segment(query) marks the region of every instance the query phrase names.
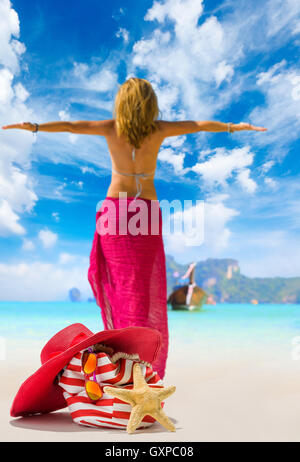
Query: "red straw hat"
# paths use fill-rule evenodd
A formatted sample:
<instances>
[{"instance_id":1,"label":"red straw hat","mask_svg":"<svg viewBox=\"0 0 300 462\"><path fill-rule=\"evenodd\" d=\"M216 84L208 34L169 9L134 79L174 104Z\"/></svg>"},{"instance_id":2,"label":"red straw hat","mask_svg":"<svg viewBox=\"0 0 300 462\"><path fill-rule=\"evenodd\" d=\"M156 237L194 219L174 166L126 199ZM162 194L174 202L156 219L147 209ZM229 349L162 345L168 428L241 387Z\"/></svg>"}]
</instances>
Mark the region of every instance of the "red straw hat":
<instances>
[{"instance_id":1,"label":"red straw hat","mask_svg":"<svg viewBox=\"0 0 300 462\"><path fill-rule=\"evenodd\" d=\"M22 384L14 400L10 413L14 417L23 416L31 414L52 412L66 407L67 404L63 396L63 392L62 388L58 386L56 378L58 374L69 362L76 353L97 343L101 343L113 348L115 352L121 351L130 354L137 353L141 360L151 363L155 360L161 347L161 335L158 330L146 327L130 327L103 331L93 334L88 328L81 324L77 323L69 326L60 331L50 339L41 351L41 360L42 366Z\"/></svg>"}]
</instances>

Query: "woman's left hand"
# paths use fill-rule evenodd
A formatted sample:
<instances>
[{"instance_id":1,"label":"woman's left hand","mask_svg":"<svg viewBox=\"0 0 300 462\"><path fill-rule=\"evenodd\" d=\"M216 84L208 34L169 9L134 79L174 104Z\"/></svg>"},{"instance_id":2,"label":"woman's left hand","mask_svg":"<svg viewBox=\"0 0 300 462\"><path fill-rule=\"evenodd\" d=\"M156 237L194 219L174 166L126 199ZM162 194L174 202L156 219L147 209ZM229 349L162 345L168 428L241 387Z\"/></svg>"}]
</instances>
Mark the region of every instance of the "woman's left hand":
<instances>
[{"instance_id":1,"label":"woman's left hand","mask_svg":"<svg viewBox=\"0 0 300 462\"><path fill-rule=\"evenodd\" d=\"M232 126L231 127L233 132L236 131L248 130L259 131L267 131L267 128L258 126L255 126L249 123L246 123L242 122L238 124L232 124Z\"/></svg>"},{"instance_id":2,"label":"woman's left hand","mask_svg":"<svg viewBox=\"0 0 300 462\"><path fill-rule=\"evenodd\" d=\"M2 129L20 129L24 130L33 131L35 127L33 126L35 125L29 122L23 122L23 123L7 125L6 126L2 126Z\"/></svg>"}]
</instances>

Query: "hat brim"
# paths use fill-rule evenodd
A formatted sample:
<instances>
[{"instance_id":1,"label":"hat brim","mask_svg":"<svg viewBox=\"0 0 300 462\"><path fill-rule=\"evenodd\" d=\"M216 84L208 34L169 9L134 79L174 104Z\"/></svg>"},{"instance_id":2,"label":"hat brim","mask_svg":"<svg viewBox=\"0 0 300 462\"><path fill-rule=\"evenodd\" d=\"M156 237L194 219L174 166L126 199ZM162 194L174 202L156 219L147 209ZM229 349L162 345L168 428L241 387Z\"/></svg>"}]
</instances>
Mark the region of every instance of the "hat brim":
<instances>
[{"instance_id":1,"label":"hat brim","mask_svg":"<svg viewBox=\"0 0 300 462\"><path fill-rule=\"evenodd\" d=\"M40 413L48 413L65 408L67 404L63 396L63 391L54 381L58 374L69 362L76 353L96 343L102 343L113 348L115 352L120 351L130 354L138 353L141 360L151 363L156 359L161 347L161 335L158 330L146 327L131 326L126 328L102 331L92 335L49 360L45 363L32 375L22 384L13 402L10 413L12 417L23 416Z\"/></svg>"}]
</instances>

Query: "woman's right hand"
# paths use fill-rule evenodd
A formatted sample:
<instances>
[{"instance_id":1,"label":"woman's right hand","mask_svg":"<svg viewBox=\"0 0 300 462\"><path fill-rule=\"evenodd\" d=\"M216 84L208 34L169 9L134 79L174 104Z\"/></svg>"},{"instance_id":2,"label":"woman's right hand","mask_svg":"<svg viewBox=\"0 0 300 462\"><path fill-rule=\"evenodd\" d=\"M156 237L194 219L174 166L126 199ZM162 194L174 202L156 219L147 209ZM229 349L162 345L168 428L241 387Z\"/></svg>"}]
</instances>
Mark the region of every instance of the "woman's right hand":
<instances>
[{"instance_id":1,"label":"woman's right hand","mask_svg":"<svg viewBox=\"0 0 300 462\"><path fill-rule=\"evenodd\" d=\"M35 129L35 125L30 122L25 122L21 123L13 124L2 126L2 129L6 129L4 130L11 129L20 129L25 130L32 131Z\"/></svg>"},{"instance_id":2,"label":"woman's right hand","mask_svg":"<svg viewBox=\"0 0 300 462\"><path fill-rule=\"evenodd\" d=\"M263 131L267 131L267 128L255 126L249 123L246 123L242 122L238 124L232 124L231 127L232 132L246 130Z\"/></svg>"}]
</instances>

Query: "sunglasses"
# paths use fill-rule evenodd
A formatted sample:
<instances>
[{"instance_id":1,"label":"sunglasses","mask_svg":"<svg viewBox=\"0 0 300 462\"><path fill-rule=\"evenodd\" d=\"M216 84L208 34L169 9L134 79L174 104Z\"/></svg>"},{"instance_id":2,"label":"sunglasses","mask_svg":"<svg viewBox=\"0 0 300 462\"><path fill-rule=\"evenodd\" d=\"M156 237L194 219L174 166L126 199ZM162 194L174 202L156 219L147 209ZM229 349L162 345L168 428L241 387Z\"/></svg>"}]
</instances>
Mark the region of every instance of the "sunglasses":
<instances>
[{"instance_id":1,"label":"sunglasses","mask_svg":"<svg viewBox=\"0 0 300 462\"><path fill-rule=\"evenodd\" d=\"M93 352L92 348L88 348L82 355L82 369L85 375L85 386L86 392L89 398L93 401L97 401L103 396L103 392L96 378L95 372L97 367L97 355ZM89 376L93 373L93 381Z\"/></svg>"}]
</instances>

